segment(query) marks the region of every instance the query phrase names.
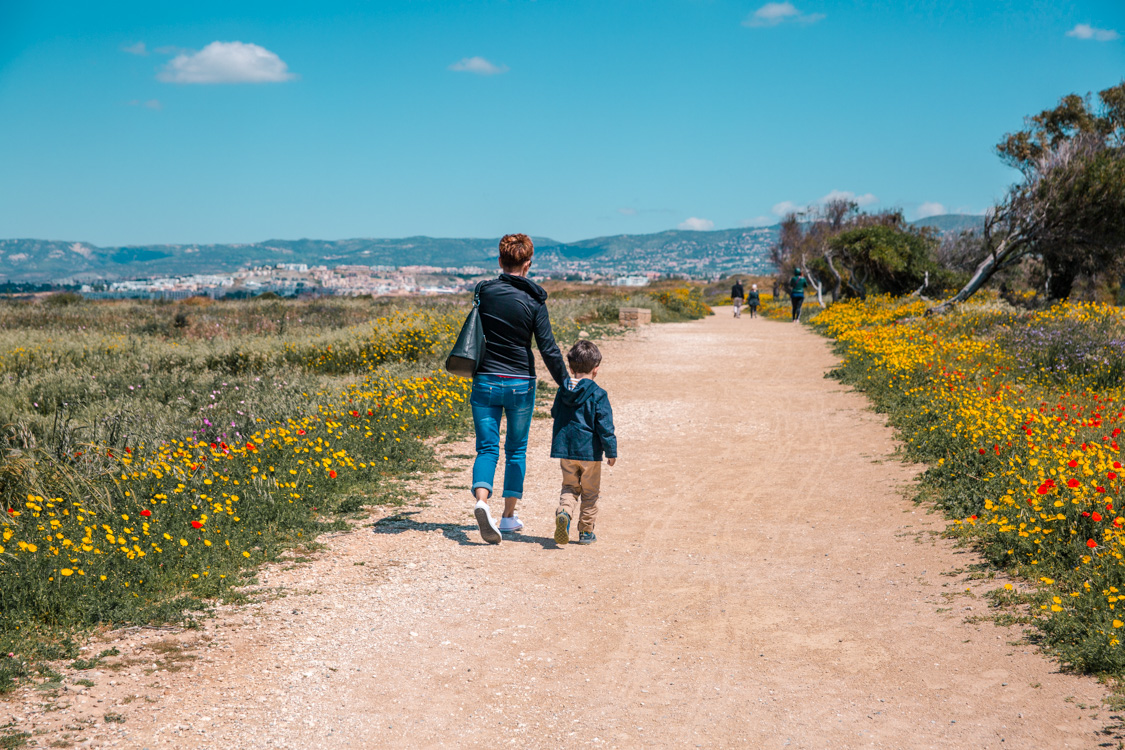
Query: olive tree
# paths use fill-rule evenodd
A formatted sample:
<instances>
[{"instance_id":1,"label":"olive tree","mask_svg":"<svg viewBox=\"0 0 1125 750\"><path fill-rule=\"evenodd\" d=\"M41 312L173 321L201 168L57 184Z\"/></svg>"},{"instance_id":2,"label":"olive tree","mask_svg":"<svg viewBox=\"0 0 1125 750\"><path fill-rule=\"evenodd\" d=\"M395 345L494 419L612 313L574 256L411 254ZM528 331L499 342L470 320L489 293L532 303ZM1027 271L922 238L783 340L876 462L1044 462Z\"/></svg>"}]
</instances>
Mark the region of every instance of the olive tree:
<instances>
[{"instance_id":1,"label":"olive tree","mask_svg":"<svg viewBox=\"0 0 1125 750\"><path fill-rule=\"evenodd\" d=\"M1125 249L1125 82L1099 93L1099 106L1095 108L1087 99L1072 95L1063 98L1057 107L1029 118L1026 129L1006 136L996 148L1001 158L1021 172L1022 179L1010 188L1004 199L987 214L979 239L980 258L969 280L956 295L931 309L930 313L943 312L972 296L998 272L1033 256L1041 259L1048 272L1047 296L1057 299L1068 297L1076 276L1120 263Z\"/></svg>"}]
</instances>

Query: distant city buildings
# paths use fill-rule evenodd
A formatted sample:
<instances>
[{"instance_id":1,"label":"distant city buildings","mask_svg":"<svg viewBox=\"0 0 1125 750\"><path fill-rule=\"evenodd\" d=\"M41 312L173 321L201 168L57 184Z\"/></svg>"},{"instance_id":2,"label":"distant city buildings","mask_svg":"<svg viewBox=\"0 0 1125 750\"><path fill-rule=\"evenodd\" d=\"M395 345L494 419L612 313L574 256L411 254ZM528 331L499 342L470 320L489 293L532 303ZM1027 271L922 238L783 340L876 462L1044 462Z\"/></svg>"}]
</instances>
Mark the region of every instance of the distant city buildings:
<instances>
[{"instance_id":1,"label":"distant city buildings","mask_svg":"<svg viewBox=\"0 0 1125 750\"><path fill-rule=\"evenodd\" d=\"M269 293L284 297L329 295L346 296L442 295L471 289L477 280L494 275L497 269L480 266L442 267L431 265L367 265L352 263L333 266L302 263L278 263L225 273L184 275L117 281L92 282L81 285L81 294L93 298L132 298L162 300L176 300L194 296L222 297L254 297ZM626 287L642 287L659 278L712 279L731 273L770 274L766 250L774 237L769 230L747 230L721 242L702 243L689 237L665 243L655 248L614 253L612 258L601 253L590 259L566 258L549 247L536 256L535 279L558 279L581 283L595 283Z\"/></svg>"}]
</instances>

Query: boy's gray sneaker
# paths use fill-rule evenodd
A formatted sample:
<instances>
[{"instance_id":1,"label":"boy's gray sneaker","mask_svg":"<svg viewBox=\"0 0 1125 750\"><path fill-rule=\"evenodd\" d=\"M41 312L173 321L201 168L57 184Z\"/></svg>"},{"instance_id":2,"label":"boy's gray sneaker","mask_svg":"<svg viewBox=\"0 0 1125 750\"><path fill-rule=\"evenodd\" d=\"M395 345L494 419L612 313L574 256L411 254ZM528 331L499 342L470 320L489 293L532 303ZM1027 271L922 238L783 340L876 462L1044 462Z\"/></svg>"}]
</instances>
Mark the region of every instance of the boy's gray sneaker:
<instances>
[{"instance_id":1,"label":"boy's gray sneaker","mask_svg":"<svg viewBox=\"0 0 1125 750\"><path fill-rule=\"evenodd\" d=\"M559 545L564 545L569 543L569 533L571 518L569 514L564 511L560 511L556 513L556 526L554 534L554 540Z\"/></svg>"},{"instance_id":2,"label":"boy's gray sneaker","mask_svg":"<svg viewBox=\"0 0 1125 750\"><path fill-rule=\"evenodd\" d=\"M497 545L502 542L502 536L499 531L492 518L488 504L484 500L479 500L474 509L474 514L478 524L482 538L486 543Z\"/></svg>"},{"instance_id":3,"label":"boy's gray sneaker","mask_svg":"<svg viewBox=\"0 0 1125 750\"><path fill-rule=\"evenodd\" d=\"M592 544L596 542L596 535L591 531L583 531L579 533L578 544L587 545Z\"/></svg>"}]
</instances>

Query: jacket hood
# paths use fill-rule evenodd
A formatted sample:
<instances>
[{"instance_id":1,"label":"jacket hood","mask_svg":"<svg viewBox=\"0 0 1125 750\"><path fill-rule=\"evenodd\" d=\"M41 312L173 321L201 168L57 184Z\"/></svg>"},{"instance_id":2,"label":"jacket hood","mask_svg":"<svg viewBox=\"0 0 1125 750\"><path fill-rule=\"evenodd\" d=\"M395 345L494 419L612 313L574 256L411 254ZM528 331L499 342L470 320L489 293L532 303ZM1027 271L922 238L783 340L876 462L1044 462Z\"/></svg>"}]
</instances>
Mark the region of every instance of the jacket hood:
<instances>
[{"instance_id":1,"label":"jacket hood","mask_svg":"<svg viewBox=\"0 0 1125 750\"><path fill-rule=\"evenodd\" d=\"M534 282L525 277L502 273L498 279L513 286L525 292L541 303L546 301L548 297L548 292Z\"/></svg>"},{"instance_id":2,"label":"jacket hood","mask_svg":"<svg viewBox=\"0 0 1125 750\"><path fill-rule=\"evenodd\" d=\"M568 406L576 407L591 399L596 395L598 388L595 382L589 378L585 378L578 380L571 378L567 378L565 385L559 389L559 397L562 402Z\"/></svg>"}]
</instances>

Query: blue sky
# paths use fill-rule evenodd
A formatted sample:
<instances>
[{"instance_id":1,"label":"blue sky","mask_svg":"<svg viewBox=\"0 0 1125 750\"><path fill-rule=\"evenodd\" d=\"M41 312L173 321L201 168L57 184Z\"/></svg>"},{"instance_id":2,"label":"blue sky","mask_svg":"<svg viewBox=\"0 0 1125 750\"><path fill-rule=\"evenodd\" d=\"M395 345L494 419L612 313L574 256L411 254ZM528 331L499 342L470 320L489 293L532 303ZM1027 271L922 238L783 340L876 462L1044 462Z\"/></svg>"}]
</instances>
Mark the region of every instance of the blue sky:
<instances>
[{"instance_id":1,"label":"blue sky","mask_svg":"<svg viewBox=\"0 0 1125 750\"><path fill-rule=\"evenodd\" d=\"M306 237L495 236L516 230L566 241L601 235L772 223L786 207L807 205L842 190L872 207L901 206L910 218L940 210L982 212L1015 177L991 150L1002 135L1067 93L1096 91L1125 79L1125 4L1118 0L1050 2L1044 0L735 2L731 0L524 0L333 2L71 2L0 0L0 236L79 240L101 245L224 242Z\"/></svg>"}]
</instances>

